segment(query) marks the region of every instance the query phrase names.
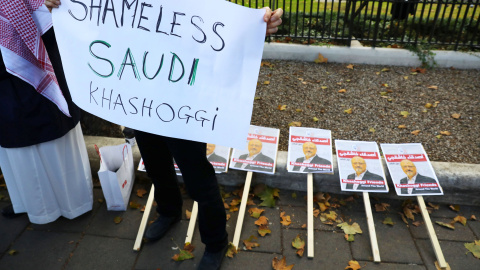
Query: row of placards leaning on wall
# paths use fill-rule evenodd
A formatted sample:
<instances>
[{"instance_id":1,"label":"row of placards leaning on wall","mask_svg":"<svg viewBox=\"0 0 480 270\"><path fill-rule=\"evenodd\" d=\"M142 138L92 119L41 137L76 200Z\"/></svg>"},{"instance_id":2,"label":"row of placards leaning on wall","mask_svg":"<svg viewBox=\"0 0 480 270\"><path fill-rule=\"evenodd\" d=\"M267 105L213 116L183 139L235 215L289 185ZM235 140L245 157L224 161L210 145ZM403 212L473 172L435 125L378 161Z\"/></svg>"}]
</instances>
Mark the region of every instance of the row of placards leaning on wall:
<instances>
[{"instance_id":1,"label":"row of placards leaning on wall","mask_svg":"<svg viewBox=\"0 0 480 270\"><path fill-rule=\"evenodd\" d=\"M422 145L418 143L410 144L380 144L389 171L396 191L399 196L424 195L444 195L429 159ZM385 193L389 191L377 142L335 140L336 153L341 187L341 191L374 192L380 192ZM251 125L249 131L247 139L247 150L233 149L232 155L230 148L212 144L207 144L206 155L217 173L226 173L228 168L269 174L275 174L276 160L280 130L276 129ZM320 129L296 127L290 127L289 136L287 170L292 173L318 173L333 174L333 163L331 131ZM145 171L142 159L137 170ZM176 174L181 175L179 168L175 162Z\"/></svg>"}]
</instances>

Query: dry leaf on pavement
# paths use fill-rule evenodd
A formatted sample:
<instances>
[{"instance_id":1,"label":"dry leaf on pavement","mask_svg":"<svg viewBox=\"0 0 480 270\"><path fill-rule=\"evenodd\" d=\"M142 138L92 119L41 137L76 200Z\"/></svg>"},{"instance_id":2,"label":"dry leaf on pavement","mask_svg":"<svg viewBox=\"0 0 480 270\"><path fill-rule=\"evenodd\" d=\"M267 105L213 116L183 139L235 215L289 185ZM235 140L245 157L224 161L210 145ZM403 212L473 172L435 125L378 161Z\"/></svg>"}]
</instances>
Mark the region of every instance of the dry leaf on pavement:
<instances>
[{"instance_id":1,"label":"dry leaf on pavement","mask_svg":"<svg viewBox=\"0 0 480 270\"><path fill-rule=\"evenodd\" d=\"M286 258L284 255L283 258L280 260L276 259L278 258L276 256L272 261L272 268L275 270L289 270L293 268L294 264L290 265L287 266L286 259Z\"/></svg>"}]
</instances>

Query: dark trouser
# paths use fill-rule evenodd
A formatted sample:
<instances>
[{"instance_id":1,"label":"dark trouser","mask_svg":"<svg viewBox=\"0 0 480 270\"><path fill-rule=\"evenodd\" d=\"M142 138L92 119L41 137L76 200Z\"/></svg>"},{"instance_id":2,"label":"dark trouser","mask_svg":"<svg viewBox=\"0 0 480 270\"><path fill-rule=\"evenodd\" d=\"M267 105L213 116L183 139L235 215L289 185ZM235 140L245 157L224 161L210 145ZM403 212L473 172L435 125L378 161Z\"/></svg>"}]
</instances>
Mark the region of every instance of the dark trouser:
<instances>
[{"instance_id":1,"label":"dark trouser","mask_svg":"<svg viewBox=\"0 0 480 270\"><path fill-rule=\"evenodd\" d=\"M206 245L206 250L213 252L217 251L224 247L228 242L226 230L226 216L224 206L213 167L206 158L206 144L197 142L166 137L139 131L135 131L135 136L148 176L152 179L155 189L155 200L157 204L157 212L164 216L173 216L180 215L182 211L182 197L178 185L173 162L173 157L181 171L187 191L191 198L198 203L199 228L202 242Z\"/></svg>"}]
</instances>

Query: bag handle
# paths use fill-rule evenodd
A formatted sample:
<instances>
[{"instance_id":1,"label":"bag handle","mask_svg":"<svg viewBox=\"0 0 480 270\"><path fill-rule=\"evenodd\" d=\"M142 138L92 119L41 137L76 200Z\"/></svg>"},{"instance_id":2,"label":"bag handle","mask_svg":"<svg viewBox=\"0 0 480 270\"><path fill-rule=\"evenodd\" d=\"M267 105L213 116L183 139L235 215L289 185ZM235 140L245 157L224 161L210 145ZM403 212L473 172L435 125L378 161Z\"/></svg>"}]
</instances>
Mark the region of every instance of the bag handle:
<instances>
[{"instance_id":1,"label":"bag handle","mask_svg":"<svg viewBox=\"0 0 480 270\"><path fill-rule=\"evenodd\" d=\"M98 155L99 155L100 161L102 164L102 158L98 147L95 143L94 145L95 149Z\"/></svg>"},{"instance_id":2,"label":"bag handle","mask_svg":"<svg viewBox=\"0 0 480 270\"><path fill-rule=\"evenodd\" d=\"M124 152L126 147L127 151L127 155L128 153L128 149L127 144L125 144L122 151L123 160L125 160L125 153Z\"/></svg>"}]
</instances>

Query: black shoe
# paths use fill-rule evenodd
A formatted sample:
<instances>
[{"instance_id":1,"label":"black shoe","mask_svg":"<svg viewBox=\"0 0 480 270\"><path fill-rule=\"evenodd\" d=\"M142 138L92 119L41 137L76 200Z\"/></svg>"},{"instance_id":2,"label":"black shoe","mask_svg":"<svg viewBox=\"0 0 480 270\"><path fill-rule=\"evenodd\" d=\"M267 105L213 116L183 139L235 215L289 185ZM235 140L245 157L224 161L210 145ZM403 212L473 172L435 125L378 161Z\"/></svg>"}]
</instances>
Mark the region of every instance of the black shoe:
<instances>
[{"instance_id":1,"label":"black shoe","mask_svg":"<svg viewBox=\"0 0 480 270\"><path fill-rule=\"evenodd\" d=\"M169 217L159 216L149 227L146 232L145 237L148 241L153 241L158 240L163 237L168 230L172 227L172 225L179 221L181 219L181 215L177 215L179 216Z\"/></svg>"},{"instance_id":2,"label":"black shoe","mask_svg":"<svg viewBox=\"0 0 480 270\"><path fill-rule=\"evenodd\" d=\"M224 248L219 251L215 252L210 252L206 250L201 260L197 269L198 270L219 270L223 260L228 249L228 245L227 244Z\"/></svg>"},{"instance_id":3,"label":"black shoe","mask_svg":"<svg viewBox=\"0 0 480 270\"><path fill-rule=\"evenodd\" d=\"M18 217L24 215L24 213L21 213L17 214L14 212L13 205L11 204L3 208L1 212L2 216L6 217L7 218L13 218Z\"/></svg>"}]
</instances>

